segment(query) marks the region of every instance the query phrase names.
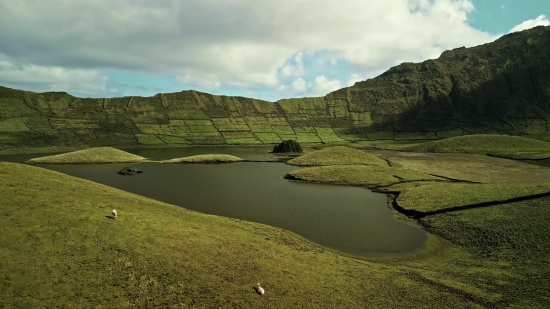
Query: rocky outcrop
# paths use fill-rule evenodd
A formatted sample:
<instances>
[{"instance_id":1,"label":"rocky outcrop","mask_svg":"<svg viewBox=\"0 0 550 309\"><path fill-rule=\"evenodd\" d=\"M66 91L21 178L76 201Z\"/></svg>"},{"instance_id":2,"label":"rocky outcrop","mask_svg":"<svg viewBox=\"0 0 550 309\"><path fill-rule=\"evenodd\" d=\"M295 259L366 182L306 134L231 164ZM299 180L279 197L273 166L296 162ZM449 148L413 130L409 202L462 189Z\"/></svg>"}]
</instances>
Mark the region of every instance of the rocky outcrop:
<instances>
[{"instance_id":1,"label":"rocky outcrop","mask_svg":"<svg viewBox=\"0 0 550 309\"><path fill-rule=\"evenodd\" d=\"M324 97L279 100L275 103L241 97L219 96L194 91L160 94L150 97L127 97L103 99L79 98L60 92L35 93L0 87L0 149L54 146L115 146L182 144L274 144L290 139L303 143L313 142L324 143L348 141L392 139L399 140L424 139L438 139L471 133L501 133L528 136L550 141L550 27L539 27L506 35L491 43L471 48L460 48L444 52L439 58L418 63L404 63L391 69L377 77L328 94Z\"/></svg>"}]
</instances>

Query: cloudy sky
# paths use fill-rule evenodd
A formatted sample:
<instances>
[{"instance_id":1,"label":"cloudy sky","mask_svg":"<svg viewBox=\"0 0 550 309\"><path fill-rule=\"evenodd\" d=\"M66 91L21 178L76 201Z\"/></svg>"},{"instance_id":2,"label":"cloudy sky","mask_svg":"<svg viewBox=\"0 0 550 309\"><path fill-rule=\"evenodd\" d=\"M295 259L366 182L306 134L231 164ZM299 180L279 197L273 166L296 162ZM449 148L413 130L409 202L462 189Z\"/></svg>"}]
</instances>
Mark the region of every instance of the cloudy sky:
<instances>
[{"instance_id":1,"label":"cloudy sky","mask_svg":"<svg viewBox=\"0 0 550 309\"><path fill-rule=\"evenodd\" d=\"M438 57L443 50L463 46L474 46L492 41L504 34L541 25L550 25L550 0L252 0L0 0L0 85L32 91L65 91L77 96L90 97L109 97L129 95L149 96L161 92L173 92L191 89L217 94L246 96L273 101L282 98L324 95L329 92L378 75L396 64L407 61L416 62Z\"/></svg>"}]
</instances>

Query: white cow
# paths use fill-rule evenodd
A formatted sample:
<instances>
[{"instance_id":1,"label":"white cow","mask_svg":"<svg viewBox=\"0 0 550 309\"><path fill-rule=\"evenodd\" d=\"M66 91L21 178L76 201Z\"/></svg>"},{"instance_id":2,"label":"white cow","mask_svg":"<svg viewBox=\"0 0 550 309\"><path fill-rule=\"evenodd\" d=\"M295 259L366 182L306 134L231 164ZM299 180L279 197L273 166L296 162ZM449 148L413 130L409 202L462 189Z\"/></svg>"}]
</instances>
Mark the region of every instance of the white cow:
<instances>
[{"instance_id":1,"label":"white cow","mask_svg":"<svg viewBox=\"0 0 550 309\"><path fill-rule=\"evenodd\" d=\"M116 210L112 210L112 215L113 219L117 219L118 218L117 213L117 211Z\"/></svg>"}]
</instances>

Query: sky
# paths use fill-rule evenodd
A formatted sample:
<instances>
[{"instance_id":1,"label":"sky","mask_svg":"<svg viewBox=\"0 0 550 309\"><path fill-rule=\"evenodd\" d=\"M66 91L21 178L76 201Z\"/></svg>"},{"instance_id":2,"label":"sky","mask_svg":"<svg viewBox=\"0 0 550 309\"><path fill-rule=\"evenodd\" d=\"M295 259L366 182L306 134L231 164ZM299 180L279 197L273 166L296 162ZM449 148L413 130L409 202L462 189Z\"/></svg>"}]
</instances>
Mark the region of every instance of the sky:
<instances>
[{"instance_id":1,"label":"sky","mask_svg":"<svg viewBox=\"0 0 550 309\"><path fill-rule=\"evenodd\" d=\"M490 42L505 34L541 25L550 26L550 0L237 0L60 0L52 1L30 0L0 0L0 85L36 92L65 91L78 97L115 97L135 95L149 96L162 92L175 92L192 89L213 94L243 96L272 101L284 98L320 96L363 80L375 77L401 62L418 62L438 57L445 50L463 46L470 47Z\"/></svg>"}]
</instances>

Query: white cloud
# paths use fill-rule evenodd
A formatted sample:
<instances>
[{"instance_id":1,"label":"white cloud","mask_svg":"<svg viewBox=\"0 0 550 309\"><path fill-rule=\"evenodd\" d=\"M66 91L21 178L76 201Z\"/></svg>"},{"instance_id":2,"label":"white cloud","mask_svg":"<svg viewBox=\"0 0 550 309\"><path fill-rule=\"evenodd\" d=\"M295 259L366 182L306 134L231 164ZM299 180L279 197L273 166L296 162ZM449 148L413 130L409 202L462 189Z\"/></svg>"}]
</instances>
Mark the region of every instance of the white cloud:
<instances>
[{"instance_id":1,"label":"white cloud","mask_svg":"<svg viewBox=\"0 0 550 309\"><path fill-rule=\"evenodd\" d=\"M526 30L537 26L550 26L550 21L545 15L541 15L534 19L528 20L521 23L521 24L517 25L510 30L509 33Z\"/></svg>"},{"instance_id":2,"label":"white cloud","mask_svg":"<svg viewBox=\"0 0 550 309\"><path fill-rule=\"evenodd\" d=\"M176 83L184 85L191 85L200 87L211 88L217 88L221 87L221 83L219 79L215 75L211 74L200 74L186 73L181 75L177 75L175 78Z\"/></svg>"},{"instance_id":3,"label":"white cloud","mask_svg":"<svg viewBox=\"0 0 550 309\"><path fill-rule=\"evenodd\" d=\"M317 76L314 81L314 82L309 84L309 92L313 95L324 95L328 93L339 89L342 88L341 82L339 80L335 79L329 79L323 75L319 76Z\"/></svg>"},{"instance_id":4,"label":"white cloud","mask_svg":"<svg viewBox=\"0 0 550 309\"><path fill-rule=\"evenodd\" d=\"M31 64L16 64L4 55L0 54L0 84L10 85L24 85L29 86L37 91L57 91L62 90L70 93L89 94L94 94L107 91L107 86L109 81L108 77L102 74L98 70L76 69L70 69L58 66L43 66Z\"/></svg>"},{"instance_id":5,"label":"white cloud","mask_svg":"<svg viewBox=\"0 0 550 309\"><path fill-rule=\"evenodd\" d=\"M345 86L348 87L348 86L352 86L357 82L364 80L365 79L361 78L358 74L351 74L348 79Z\"/></svg>"},{"instance_id":6,"label":"white cloud","mask_svg":"<svg viewBox=\"0 0 550 309\"><path fill-rule=\"evenodd\" d=\"M305 73L303 61L303 52L298 52L294 58L294 64L286 64L281 70L282 75L286 77L302 76L306 74Z\"/></svg>"},{"instance_id":7,"label":"white cloud","mask_svg":"<svg viewBox=\"0 0 550 309\"><path fill-rule=\"evenodd\" d=\"M306 84L305 80L301 78L298 78L294 80L291 85L292 89L297 92L304 92L306 89Z\"/></svg>"},{"instance_id":8,"label":"white cloud","mask_svg":"<svg viewBox=\"0 0 550 309\"><path fill-rule=\"evenodd\" d=\"M301 77L306 80L331 74L343 64L351 65L351 70L367 76L372 72L381 72L396 64L396 60L417 61L438 57L443 50L463 46L469 47L489 42L499 37L470 27L468 16L475 9L471 0L386 0L382 1L334 0L212 0L190 1L162 0L153 1L141 0L57 0L55 6L46 1L26 0L0 0L0 51L13 59L14 63L26 64L25 74L32 74L29 66L64 69L64 76L81 74L82 87L87 88L86 83L106 84L99 72L105 69L130 71L174 76L177 83L201 87L222 89L227 86L254 87L264 86L279 92L282 78ZM320 79L312 85L310 90L333 89L337 84L349 83L346 76L339 76L339 80ZM539 16L536 20L528 21L514 28L548 23L547 18ZM317 63L319 57L324 59L314 70L309 64ZM64 87L62 83L48 82L51 87ZM70 87L75 87L80 79L74 78Z\"/></svg>"}]
</instances>

